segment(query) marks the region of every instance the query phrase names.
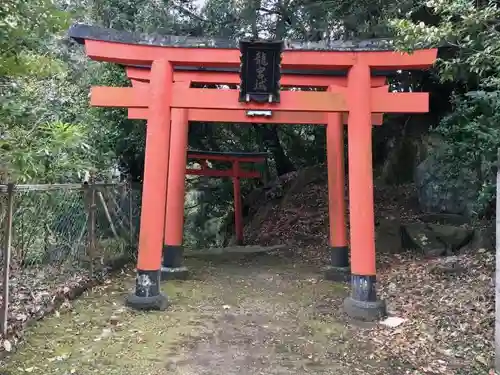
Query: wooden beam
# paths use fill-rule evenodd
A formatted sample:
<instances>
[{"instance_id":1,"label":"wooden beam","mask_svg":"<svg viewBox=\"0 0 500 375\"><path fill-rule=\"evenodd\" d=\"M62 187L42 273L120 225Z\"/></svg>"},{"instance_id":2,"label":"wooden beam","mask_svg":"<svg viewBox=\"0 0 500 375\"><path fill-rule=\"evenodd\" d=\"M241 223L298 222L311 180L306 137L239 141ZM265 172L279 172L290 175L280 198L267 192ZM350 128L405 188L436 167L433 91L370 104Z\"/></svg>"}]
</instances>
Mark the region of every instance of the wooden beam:
<instances>
[{"instance_id":1,"label":"wooden beam","mask_svg":"<svg viewBox=\"0 0 500 375\"><path fill-rule=\"evenodd\" d=\"M149 96L147 90L142 90L138 88L106 87L107 86L93 86L90 90L90 103L92 106L103 107L147 107L149 103Z\"/></svg>"},{"instance_id":2,"label":"wooden beam","mask_svg":"<svg viewBox=\"0 0 500 375\"><path fill-rule=\"evenodd\" d=\"M186 174L191 175L203 176L210 177L229 177L252 178L259 178L261 177L259 172L251 171L239 171L238 175L234 177L234 172L232 169L226 170L202 169L186 169Z\"/></svg>"},{"instance_id":3,"label":"wooden beam","mask_svg":"<svg viewBox=\"0 0 500 375\"><path fill-rule=\"evenodd\" d=\"M194 122L210 122L233 123L257 123L280 124L299 124L324 125L327 123L326 114L315 112L287 112L273 111L272 117L257 117L247 116L246 111L232 111L208 109L190 109L188 115L189 121ZM148 108L133 108L128 108L128 119L142 119L146 120L148 115ZM372 116L372 125L382 125L383 121L383 114L375 112ZM343 112L343 122L346 126L348 119L348 114Z\"/></svg>"},{"instance_id":4,"label":"wooden beam","mask_svg":"<svg viewBox=\"0 0 500 375\"><path fill-rule=\"evenodd\" d=\"M239 74L227 72L202 72L174 71L174 81L179 82L183 81L208 84L212 83L223 84L240 84L241 80ZM340 76L322 76L300 75L282 75L280 82L281 86L287 87L327 87L331 85L343 86L347 86L347 78ZM133 67L126 67L127 76L131 79L133 85L138 81L145 82L149 82L150 78L150 69ZM385 85L386 77L371 77L372 87L377 87Z\"/></svg>"},{"instance_id":5,"label":"wooden beam","mask_svg":"<svg viewBox=\"0 0 500 375\"><path fill-rule=\"evenodd\" d=\"M389 93L385 92L377 95L372 95L371 99L372 113L427 113L429 110L429 94L420 92L404 93Z\"/></svg>"},{"instance_id":6,"label":"wooden beam","mask_svg":"<svg viewBox=\"0 0 500 375\"><path fill-rule=\"evenodd\" d=\"M252 162L256 163L260 162L264 162L267 158L266 156L243 156L221 155L212 155L201 153L200 154L194 153L188 153L188 159L201 160L224 161L231 162L238 161L244 163Z\"/></svg>"},{"instance_id":7,"label":"wooden beam","mask_svg":"<svg viewBox=\"0 0 500 375\"><path fill-rule=\"evenodd\" d=\"M165 47L159 46L130 44L95 40L85 40L85 47L87 55L94 60L111 62L126 65L149 65L155 60L168 60L175 65L198 66L205 66L210 67L225 66L240 67L240 51L236 49L194 48ZM418 50L409 55L403 55L399 52L389 51L366 52L340 51L319 51L287 50L283 52L282 67L289 69L312 69L349 68L359 61L367 63L372 67L389 67L398 69L420 69L429 67L436 61L437 49L430 50Z\"/></svg>"},{"instance_id":8,"label":"wooden beam","mask_svg":"<svg viewBox=\"0 0 500 375\"><path fill-rule=\"evenodd\" d=\"M85 49L88 56L96 61L104 61L126 65L149 65L155 60L169 60L175 65L221 67L240 67L240 51L236 49L191 48L168 47L145 45L129 44L95 40L85 40ZM356 54L352 52L308 51L287 51L283 54L282 67L292 69L309 68L313 69L318 68L325 69L335 67L348 68L356 62Z\"/></svg>"},{"instance_id":9,"label":"wooden beam","mask_svg":"<svg viewBox=\"0 0 500 375\"><path fill-rule=\"evenodd\" d=\"M437 48L430 49L418 50L411 54L393 51L374 51L363 53L358 53L359 61L373 68L381 70L386 70L384 69L392 70L400 68L403 69L426 69L431 67L437 59Z\"/></svg>"},{"instance_id":10,"label":"wooden beam","mask_svg":"<svg viewBox=\"0 0 500 375\"><path fill-rule=\"evenodd\" d=\"M246 111L231 111L208 109L190 109L188 115L190 122L215 122L238 123L254 123L258 122L272 124L300 124L323 125L327 124L326 115L314 112L296 112L292 113L286 112L278 112L274 111L272 117L267 118L247 116ZM137 77L130 80L133 87L146 90L150 82L144 80L136 79L141 77L146 78L149 76L142 74L148 69L138 68L126 68L131 70L132 76ZM130 107L128 110L128 119L147 119L148 113L147 108ZM375 112L372 116L372 125L382 125L383 121L383 114ZM372 77L372 84L377 85L381 85L386 79L382 77ZM348 113L343 113L343 123L347 125ZM237 78L232 72L228 78ZM344 82L337 80L338 83L345 85L345 78ZM228 73L223 73L222 77L226 77ZM209 77L215 77L211 74L207 75ZM135 74L138 69L140 72Z\"/></svg>"},{"instance_id":11,"label":"wooden beam","mask_svg":"<svg viewBox=\"0 0 500 375\"><path fill-rule=\"evenodd\" d=\"M227 90L186 88L183 83L174 83L172 104L172 108L203 109L234 110L265 110L299 112L347 112L347 103L343 94L344 88L339 87L335 88L336 92L288 91L281 92L281 103L271 104L239 103L237 90ZM372 88L371 103L371 113L423 113L428 112L429 103L428 98L428 93L387 93L387 86ZM147 107L149 100L148 90L136 88L98 87L91 87L91 105L102 107Z\"/></svg>"},{"instance_id":12,"label":"wooden beam","mask_svg":"<svg viewBox=\"0 0 500 375\"><path fill-rule=\"evenodd\" d=\"M328 92L298 91L285 91L281 93L281 100L280 104L268 103L263 104L247 103L239 103L237 90L228 90L185 88L181 83L174 83L172 108L185 108L237 110L269 110L315 112L333 111L338 112L344 111L348 107L342 94ZM149 103L148 90L136 88L96 87L91 87L91 105L102 107L147 107Z\"/></svg>"},{"instance_id":13,"label":"wooden beam","mask_svg":"<svg viewBox=\"0 0 500 375\"><path fill-rule=\"evenodd\" d=\"M150 84L149 81L140 80L136 79L131 79L130 82L131 80L132 87L137 88L143 89L147 89L147 88L149 85Z\"/></svg>"}]
</instances>

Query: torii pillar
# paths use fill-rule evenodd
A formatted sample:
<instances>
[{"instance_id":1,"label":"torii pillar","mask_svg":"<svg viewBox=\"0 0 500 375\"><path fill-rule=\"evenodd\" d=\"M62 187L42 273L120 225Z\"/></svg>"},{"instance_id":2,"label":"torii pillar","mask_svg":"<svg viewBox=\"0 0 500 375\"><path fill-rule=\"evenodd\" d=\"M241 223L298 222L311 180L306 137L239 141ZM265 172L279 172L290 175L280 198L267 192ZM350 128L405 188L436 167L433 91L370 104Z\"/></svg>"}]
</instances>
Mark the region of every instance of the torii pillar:
<instances>
[{"instance_id":1,"label":"torii pillar","mask_svg":"<svg viewBox=\"0 0 500 375\"><path fill-rule=\"evenodd\" d=\"M327 113L326 137L327 143L326 148L327 156L328 190L329 224L329 244L330 264L326 267L325 274L325 279L333 281L349 281L351 276L349 264L349 253L347 237L345 190L344 146L344 124L341 113Z\"/></svg>"},{"instance_id":2,"label":"torii pillar","mask_svg":"<svg viewBox=\"0 0 500 375\"><path fill-rule=\"evenodd\" d=\"M139 244L139 248L144 250L138 252L136 283L135 291L126 297L126 305L136 309L149 310L165 310L168 305L167 297L161 293L160 287L161 271L160 273L161 255L160 247L163 241L163 230L166 199L168 168L163 168L164 161L169 159L170 150L171 114L170 104L172 99L173 66L168 60L156 60L152 63L151 76L150 102L146 138L145 162Z\"/></svg>"},{"instance_id":3,"label":"torii pillar","mask_svg":"<svg viewBox=\"0 0 500 375\"><path fill-rule=\"evenodd\" d=\"M372 141L371 107L370 66L362 62L358 62L349 69L348 76L347 103L349 111L348 130L349 199L351 260L351 294L344 302L344 308L349 316L364 320L374 320L386 314L386 306L385 301L378 299L376 291L376 261L373 188Z\"/></svg>"},{"instance_id":4,"label":"torii pillar","mask_svg":"<svg viewBox=\"0 0 500 375\"><path fill-rule=\"evenodd\" d=\"M172 110L172 126L170 144L170 150L171 154L168 160L168 173L167 198L165 214L163 255L161 271L161 280L180 279L186 279L189 274L188 268L184 264L183 230L184 220L185 181L188 141L188 134L189 126L187 109L178 109L176 108Z\"/></svg>"}]
</instances>

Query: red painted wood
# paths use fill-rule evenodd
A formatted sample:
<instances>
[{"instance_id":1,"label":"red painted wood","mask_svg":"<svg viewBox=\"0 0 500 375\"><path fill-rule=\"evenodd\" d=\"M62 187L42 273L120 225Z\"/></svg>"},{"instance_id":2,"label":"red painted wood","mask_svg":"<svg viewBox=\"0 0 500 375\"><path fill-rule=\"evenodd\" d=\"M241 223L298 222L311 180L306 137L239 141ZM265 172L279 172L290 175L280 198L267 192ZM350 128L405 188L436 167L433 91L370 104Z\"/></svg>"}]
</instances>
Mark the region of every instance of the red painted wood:
<instances>
[{"instance_id":1,"label":"red painted wood","mask_svg":"<svg viewBox=\"0 0 500 375\"><path fill-rule=\"evenodd\" d=\"M264 162L266 159L266 157L257 155L253 156L243 156L223 155L204 154L202 153L198 154L194 153L190 153L188 156L189 159L211 160L216 161L225 161L232 162L236 161L245 162Z\"/></svg>"},{"instance_id":2,"label":"red painted wood","mask_svg":"<svg viewBox=\"0 0 500 375\"><path fill-rule=\"evenodd\" d=\"M242 103L238 101L239 94L237 90L222 90L210 89L188 88L182 83L173 83L173 90L175 94L172 99L171 107L189 109L193 108L204 109L245 110L272 110L302 112L346 111L346 104L344 98L341 94L331 92L287 91L281 92L280 104L268 103L263 104L251 103ZM102 87L96 86L91 88L91 105L102 107L149 107L149 90L142 88L132 88Z\"/></svg>"},{"instance_id":3,"label":"red painted wood","mask_svg":"<svg viewBox=\"0 0 500 375\"><path fill-rule=\"evenodd\" d=\"M235 161L233 164L233 175L236 177L233 177L234 202L235 226L237 244L242 245L244 240L243 225L242 201L241 194L241 188L239 176L240 172L240 168L239 161Z\"/></svg>"},{"instance_id":4,"label":"red painted wood","mask_svg":"<svg viewBox=\"0 0 500 375\"><path fill-rule=\"evenodd\" d=\"M189 109L189 122L207 122L230 123L260 123L275 124L279 125L284 124L295 124L324 125L327 123L326 114L317 112L288 112L274 111L272 116L268 118L256 117L247 116L246 111L242 110L235 110L231 111L215 109ZM148 108L141 108L133 107L128 109L128 118L137 120L142 119L147 119L148 113ZM378 126L383 124L383 113L372 113L372 125ZM348 117L348 113L342 113L343 123L347 126Z\"/></svg>"},{"instance_id":5,"label":"red painted wood","mask_svg":"<svg viewBox=\"0 0 500 375\"><path fill-rule=\"evenodd\" d=\"M171 115L168 106L172 97L171 86L163 83L172 81L172 67L167 61L158 61L153 65L152 72L153 80L150 100L152 113L149 117L146 135L145 165L143 187L141 221L140 226L137 268L144 271L152 271L159 270L161 266L161 257L163 241L163 234L168 168L164 165L168 165L169 155Z\"/></svg>"},{"instance_id":6,"label":"red painted wood","mask_svg":"<svg viewBox=\"0 0 500 375\"><path fill-rule=\"evenodd\" d=\"M345 98L345 88L335 87L335 92L324 92L286 91L281 93L281 104L248 104L238 102L238 90L223 90L188 88L181 83L174 83L174 90L176 94L172 100L172 107L176 108L197 109L240 110L265 110L299 112L349 112ZM388 93L386 86L371 88L370 102L371 112L378 113L426 113L429 107L428 93ZM142 88L91 87L91 102L92 106L109 107L148 107L149 96L148 91Z\"/></svg>"},{"instance_id":7,"label":"red painted wood","mask_svg":"<svg viewBox=\"0 0 500 375\"><path fill-rule=\"evenodd\" d=\"M345 188L344 148L344 128L341 116L337 113L327 114L328 118L328 123L326 127L327 153L328 181L329 234L329 243L331 247L343 247L347 246Z\"/></svg>"},{"instance_id":8,"label":"red painted wood","mask_svg":"<svg viewBox=\"0 0 500 375\"><path fill-rule=\"evenodd\" d=\"M183 82L213 84L234 84L238 85L242 82L238 73L222 72L202 72L174 71L174 82ZM347 77L337 76L327 76L299 75L283 74L280 80L280 85L283 87L327 87L331 85L343 86L347 86ZM127 77L130 78L133 85L137 83L148 83L150 79L150 69L131 67L126 67ZM376 76L378 77L371 77L371 81L372 87L377 87L385 85L386 81L386 77Z\"/></svg>"},{"instance_id":9,"label":"red painted wood","mask_svg":"<svg viewBox=\"0 0 500 375\"><path fill-rule=\"evenodd\" d=\"M212 177L234 177L234 170L217 170L206 168L208 169L186 169L186 174L191 175L203 176ZM260 178L261 176L259 172L252 171L248 171L240 170L238 177L243 178Z\"/></svg>"},{"instance_id":10,"label":"red painted wood","mask_svg":"<svg viewBox=\"0 0 500 375\"><path fill-rule=\"evenodd\" d=\"M188 124L187 111L180 109L172 109L171 152L169 166L167 193L167 198L165 215L164 240L166 246L181 246L183 241L184 208L185 188L185 168L187 160L188 136Z\"/></svg>"},{"instance_id":11,"label":"red painted wood","mask_svg":"<svg viewBox=\"0 0 500 375\"><path fill-rule=\"evenodd\" d=\"M85 49L88 56L96 61L105 61L125 65L150 65L154 60L166 59L177 65L216 67L240 67L240 51L236 49L194 48L163 47L159 46L139 45L93 40L85 40ZM372 67L398 69L421 69L429 67L434 63L437 57L437 49L415 50L411 55L392 51L378 51L374 52L366 51L353 52L349 51L319 51L287 50L283 52L282 67L286 69L317 69L348 68L357 63L362 63Z\"/></svg>"},{"instance_id":12,"label":"red painted wood","mask_svg":"<svg viewBox=\"0 0 500 375\"><path fill-rule=\"evenodd\" d=\"M369 83L370 71L369 66L360 64L352 68L349 73L348 100L350 111L348 130L349 198L351 262L351 271L353 275L372 276L376 274L375 255L374 199L373 194L372 130L370 112L370 96Z\"/></svg>"}]
</instances>

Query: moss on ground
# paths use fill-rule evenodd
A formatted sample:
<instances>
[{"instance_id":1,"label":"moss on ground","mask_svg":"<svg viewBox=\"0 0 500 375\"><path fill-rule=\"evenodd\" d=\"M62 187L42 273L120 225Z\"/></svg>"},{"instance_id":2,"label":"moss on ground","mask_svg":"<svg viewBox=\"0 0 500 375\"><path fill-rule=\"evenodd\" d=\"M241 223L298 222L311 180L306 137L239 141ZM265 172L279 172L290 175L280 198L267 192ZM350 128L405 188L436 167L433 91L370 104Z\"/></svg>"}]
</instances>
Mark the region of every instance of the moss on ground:
<instances>
[{"instance_id":1,"label":"moss on ground","mask_svg":"<svg viewBox=\"0 0 500 375\"><path fill-rule=\"evenodd\" d=\"M44 319L28 330L25 344L7 359L5 366L8 375L34 373L43 374L163 374L257 374L267 368L269 374L291 374L313 369L318 374L331 374L347 369L343 359L350 346L348 341L349 331L343 320L334 314L346 291L345 286L319 280L312 270L278 262L267 256L254 262L217 264L190 260L190 267L196 271L193 280L164 283L164 292L172 299L172 306L165 312L137 312L123 307L123 299L133 286L133 275L123 275L94 290L75 302L68 310Z\"/></svg>"},{"instance_id":2,"label":"moss on ground","mask_svg":"<svg viewBox=\"0 0 500 375\"><path fill-rule=\"evenodd\" d=\"M81 375L98 373L119 374L129 373L154 374L159 373L168 354L175 354L176 344L185 337L196 334L200 325L201 314L188 306L194 304L210 292L210 286L204 287L194 280L182 283L175 282L164 284L164 290L172 299L173 306L168 312L137 312L123 307L123 299L133 285L133 276L128 276L113 280L113 285L109 284L95 289L74 303L70 311L54 315L43 320L27 331L25 344L7 360L6 369L15 375L28 372L50 374L76 373Z\"/></svg>"}]
</instances>

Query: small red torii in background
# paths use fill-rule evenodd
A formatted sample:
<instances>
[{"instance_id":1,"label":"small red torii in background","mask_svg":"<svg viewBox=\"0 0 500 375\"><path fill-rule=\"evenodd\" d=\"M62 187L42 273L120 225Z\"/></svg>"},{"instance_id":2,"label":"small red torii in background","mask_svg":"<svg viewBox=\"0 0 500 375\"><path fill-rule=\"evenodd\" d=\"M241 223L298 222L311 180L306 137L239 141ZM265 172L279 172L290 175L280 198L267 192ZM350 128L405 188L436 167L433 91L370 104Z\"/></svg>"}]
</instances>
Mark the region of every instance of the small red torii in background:
<instances>
[{"instance_id":1,"label":"small red torii in background","mask_svg":"<svg viewBox=\"0 0 500 375\"><path fill-rule=\"evenodd\" d=\"M242 245L244 241L243 222L243 214L241 188L240 178L259 179L263 177L261 173L255 170L249 171L241 168L243 163L265 163L267 160L267 153L251 152L222 152L200 151L190 150L187 155L188 159L199 161L201 165L201 169L187 169L185 174L212 177L231 177L233 185L234 215L236 241L238 245ZM207 161L215 161L231 163L231 169L225 170L220 170L209 168Z\"/></svg>"}]
</instances>

